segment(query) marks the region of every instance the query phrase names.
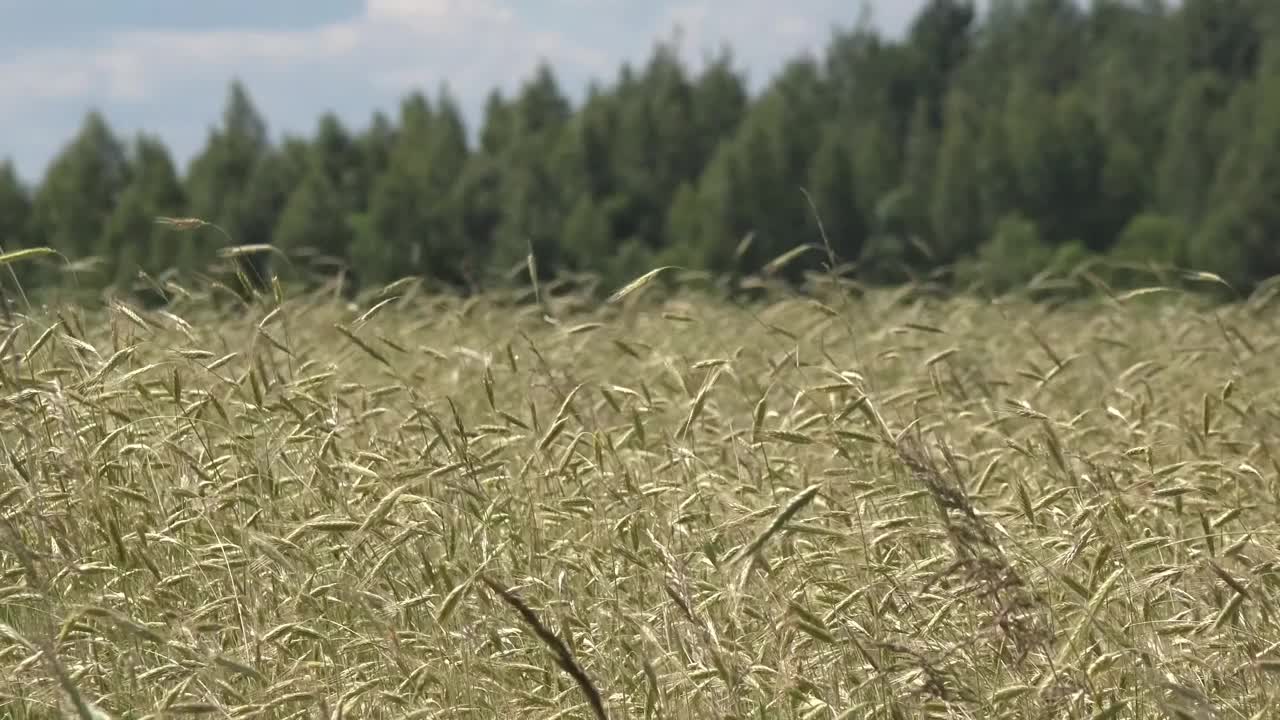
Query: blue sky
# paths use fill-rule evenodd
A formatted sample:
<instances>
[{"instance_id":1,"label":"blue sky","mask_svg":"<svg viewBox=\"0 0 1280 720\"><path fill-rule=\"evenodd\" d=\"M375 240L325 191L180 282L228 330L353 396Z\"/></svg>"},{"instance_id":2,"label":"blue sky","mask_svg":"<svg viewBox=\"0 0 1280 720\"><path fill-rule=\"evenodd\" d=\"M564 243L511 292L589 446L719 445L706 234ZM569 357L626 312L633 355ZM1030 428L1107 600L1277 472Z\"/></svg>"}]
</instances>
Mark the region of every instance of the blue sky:
<instances>
[{"instance_id":1,"label":"blue sky","mask_svg":"<svg viewBox=\"0 0 1280 720\"><path fill-rule=\"evenodd\" d=\"M494 87L513 91L544 58L574 98L591 79L611 80L622 61L643 62L656 42L682 27L681 49L694 68L705 54L727 43L756 88L789 58L824 47L833 26L853 27L862 13L858 0L297 0L218 0L204 3L163 0L0 0L0 159L11 158L25 181L38 181L51 158L73 136L89 108L101 110L116 131L127 138L142 130L162 136L183 168L218 118L231 77L241 78L277 138L281 132L310 133L321 113L332 109L352 127L363 127L375 109L393 111L404 93L419 88L433 93L446 82L472 124L477 123L483 98ZM925 0L863 0L874 25L891 34L900 33Z\"/></svg>"}]
</instances>

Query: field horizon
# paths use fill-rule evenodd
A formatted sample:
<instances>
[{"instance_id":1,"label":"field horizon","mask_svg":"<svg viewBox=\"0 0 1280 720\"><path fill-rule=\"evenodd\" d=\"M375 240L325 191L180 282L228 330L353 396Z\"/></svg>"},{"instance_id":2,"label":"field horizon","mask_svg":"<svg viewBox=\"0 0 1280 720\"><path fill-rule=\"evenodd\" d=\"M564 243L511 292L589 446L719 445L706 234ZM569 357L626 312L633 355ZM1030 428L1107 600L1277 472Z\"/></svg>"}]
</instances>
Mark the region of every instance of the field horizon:
<instances>
[{"instance_id":1,"label":"field horizon","mask_svg":"<svg viewBox=\"0 0 1280 720\"><path fill-rule=\"evenodd\" d=\"M1049 305L1020 298L934 297L910 287L852 292L818 286L803 294L770 288L747 303L677 288L652 295L647 275L603 303L582 295L433 295L403 281L353 302L329 292L268 296L227 312L197 293L153 309L117 302L93 309L64 305L17 315L0 337L0 707L8 717L445 718L1263 718L1280 691L1280 632L1273 616L1280 593L1280 461L1272 450L1280 423L1279 337L1270 294L1212 306L1179 289L1151 289Z\"/></svg>"}]
</instances>

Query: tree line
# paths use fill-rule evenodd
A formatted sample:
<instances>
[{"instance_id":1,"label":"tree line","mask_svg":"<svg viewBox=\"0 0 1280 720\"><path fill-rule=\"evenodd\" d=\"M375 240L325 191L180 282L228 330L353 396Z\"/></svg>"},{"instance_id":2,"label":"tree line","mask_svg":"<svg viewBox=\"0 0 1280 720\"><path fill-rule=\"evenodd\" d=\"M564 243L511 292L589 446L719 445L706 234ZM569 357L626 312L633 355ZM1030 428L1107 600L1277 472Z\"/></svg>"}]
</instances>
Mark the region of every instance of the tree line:
<instances>
[{"instance_id":1,"label":"tree line","mask_svg":"<svg viewBox=\"0 0 1280 720\"><path fill-rule=\"evenodd\" d=\"M122 139L93 111L34 188L22 185L11 163L0 164L0 240L5 250L48 245L72 260L77 285L137 290L140 278L204 268L228 241L216 232L176 233L155 218L191 216L217 224L237 244L273 245L273 271L342 277L366 287L414 274L446 287L478 288L508 276L532 253L541 274L588 273L612 288L658 265L676 265L731 277L751 273L802 244L820 249L798 255L783 270L790 278L839 258L844 273L874 284L927 275L999 289L1013 287L1053 264L1096 258L1207 270L1245 289L1280 271L1280 88L1280 4L1269 0L1184 0L1172 8L1157 0L1096 0L1086 9L1069 0L997 0L981 15L965 0L931 0L900 39L884 37L864 23L834 30L823 52L794 58L755 96L727 50L693 73L670 45L658 44L643 65L623 65L610 83L596 83L575 108L545 64L510 97L491 92L474 141L449 93L410 93L394 114L375 113L366 127L353 129L326 113L309 137L287 136L275 143L244 86L233 81L223 115L185 173L180 173L164 143L149 133ZM66 263L22 267L23 283L36 286L67 283Z\"/></svg>"}]
</instances>

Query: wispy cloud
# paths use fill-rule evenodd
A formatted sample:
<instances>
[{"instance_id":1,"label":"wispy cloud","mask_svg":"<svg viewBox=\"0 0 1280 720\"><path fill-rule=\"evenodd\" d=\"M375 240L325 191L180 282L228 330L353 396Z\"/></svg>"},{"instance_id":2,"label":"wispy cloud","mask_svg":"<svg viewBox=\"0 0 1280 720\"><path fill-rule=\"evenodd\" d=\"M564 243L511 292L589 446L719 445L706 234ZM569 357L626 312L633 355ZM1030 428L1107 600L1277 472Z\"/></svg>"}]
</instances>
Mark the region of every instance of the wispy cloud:
<instances>
[{"instance_id":1,"label":"wispy cloud","mask_svg":"<svg viewBox=\"0 0 1280 720\"><path fill-rule=\"evenodd\" d=\"M159 95L175 87L183 87L192 76L262 73L301 70L340 61L380 69L410 60L415 52L433 60L439 75L465 64L466 58L456 53L478 38L492 38L497 30L506 48L517 49L521 35L510 10L492 2L444 0L369 0L365 13L356 19L299 30L147 30L110 32L98 46L41 49L0 64L0 109L32 97L47 100L131 101Z\"/></svg>"},{"instance_id":2,"label":"wispy cloud","mask_svg":"<svg viewBox=\"0 0 1280 720\"><path fill-rule=\"evenodd\" d=\"M781 11L778 2L769 0L738 0L731 12L725 12L724 4L718 0L684 0L670 6L663 15L661 26L680 27L683 47L688 55L698 59L706 51L728 46L739 63L751 69L749 79L755 89L766 83L779 62L791 59L803 53L820 51L831 38L833 20L846 27L858 18L855 12L850 12L848 2L840 0L810 0L802 5L794 2Z\"/></svg>"}]
</instances>

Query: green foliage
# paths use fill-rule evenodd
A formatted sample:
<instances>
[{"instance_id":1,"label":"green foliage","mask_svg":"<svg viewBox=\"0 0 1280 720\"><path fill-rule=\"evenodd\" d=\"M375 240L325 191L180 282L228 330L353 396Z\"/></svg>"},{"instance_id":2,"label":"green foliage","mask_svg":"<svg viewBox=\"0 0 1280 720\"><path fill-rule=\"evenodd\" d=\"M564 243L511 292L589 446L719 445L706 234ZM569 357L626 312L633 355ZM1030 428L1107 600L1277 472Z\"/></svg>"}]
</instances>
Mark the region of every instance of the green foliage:
<instances>
[{"instance_id":1,"label":"green foliage","mask_svg":"<svg viewBox=\"0 0 1280 720\"><path fill-rule=\"evenodd\" d=\"M856 185L856 175L854 154L849 141L839 127L830 124L823 130L821 143L809 171L807 183L816 216L809 226L820 220L822 231L838 263L856 261L861 254L869 227L869 222L862 209L860 192ZM815 234L815 240L823 240Z\"/></svg>"},{"instance_id":2,"label":"green foliage","mask_svg":"<svg viewBox=\"0 0 1280 720\"><path fill-rule=\"evenodd\" d=\"M562 133L569 127L571 109L550 68L544 65L539 67L533 78L525 84L510 110L510 117L506 118L508 135L499 157L503 167L500 190L499 216L490 260L494 273L505 273L522 266L531 251L535 256L540 270L549 274L559 267L563 226L571 209L571 200L559 185L553 155Z\"/></svg>"},{"instance_id":3,"label":"green foliage","mask_svg":"<svg viewBox=\"0 0 1280 720\"><path fill-rule=\"evenodd\" d=\"M192 161L187 180L189 214L217 225L239 244L269 243L273 217L281 211L287 190L275 196L254 195L248 192L262 163L271 150L266 124L249 97L247 89L238 81L232 83L220 126L212 130L205 148ZM191 238L189 247L184 248L183 266L205 271L212 264L223 241L216 235L202 233ZM238 260L238 269L250 278L261 278L264 274L263 262L254 257ZM230 271L221 274L230 277Z\"/></svg>"},{"instance_id":4,"label":"green foliage","mask_svg":"<svg viewBox=\"0 0 1280 720\"><path fill-rule=\"evenodd\" d=\"M1133 218L1125 227L1111 253L1114 258L1129 262L1150 262L1176 266L1185 264L1187 260L1187 245L1188 235L1186 223L1176 216L1169 216L1152 213L1144 213Z\"/></svg>"},{"instance_id":5,"label":"green foliage","mask_svg":"<svg viewBox=\"0 0 1280 720\"><path fill-rule=\"evenodd\" d=\"M131 158L95 113L30 193L0 171L0 228L6 244L49 245L73 259L78 284L130 286L136 269L203 272L227 239L201 230L157 242L149 215L193 216L225 228L233 244L274 244L312 272L353 276L358 289L413 275L468 290L526 278L530 250L544 279L566 272L596 275L602 292L660 262L711 272L732 281L804 246L828 245L864 285L927 277L971 282L975 275L1003 288L1046 262L1093 254L1131 267L1172 263L1222 274L1244 292L1280 271L1280 160L1280 9L1265 0L1190 0L1171 8L1157 2L1030 0L992 2L981 15L968 0L929 0L900 40L883 37L862 23L835 32L823 52L789 61L754 96L727 49L693 71L675 45L660 43L642 65L623 64L612 84L592 84L582 105L573 107L550 66L539 65L512 97L491 93L474 144L449 93L408 95L395 119L377 112L365 128L349 128L331 112L320 117L312 135L273 142L244 85L233 82L220 121L182 179L165 159ZM827 262L827 252L792 254L780 277L794 281ZM60 285L63 272L49 263L22 268L23 279ZM269 252L241 257L241 265L265 276Z\"/></svg>"},{"instance_id":6,"label":"green foliage","mask_svg":"<svg viewBox=\"0 0 1280 720\"><path fill-rule=\"evenodd\" d=\"M332 270L344 266L349 233L339 191L334 186L326 169L316 161L290 195L272 235L273 244L289 256L301 259L304 254L311 259L313 268Z\"/></svg>"},{"instance_id":7,"label":"green foliage","mask_svg":"<svg viewBox=\"0 0 1280 720\"><path fill-rule=\"evenodd\" d=\"M1054 248L1043 240L1038 226L1027 217L1014 213L1001 219L991 239L982 246L976 258L962 265L958 273L963 281L980 284L987 290L994 293L1004 293L1023 286L1037 274L1049 268L1055 254Z\"/></svg>"},{"instance_id":8,"label":"green foliage","mask_svg":"<svg viewBox=\"0 0 1280 720\"><path fill-rule=\"evenodd\" d=\"M1195 269L1214 273L1238 288L1247 283L1251 275L1248 248L1261 242L1264 238L1258 225L1249 218L1245 210L1237 204L1229 204L1213 211L1190 240L1188 250L1189 264Z\"/></svg>"},{"instance_id":9,"label":"green foliage","mask_svg":"<svg viewBox=\"0 0 1280 720\"><path fill-rule=\"evenodd\" d=\"M966 93L957 90L948 96L944 120L944 131L931 195L930 218L934 249L940 262L949 263L976 250L983 240L983 201L979 184L973 181L979 174L979 141L981 129L978 107Z\"/></svg>"},{"instance_id":10,"label":"green foliage","mask_svg":"<svg viewBox=\"0 0 1280 720\"><path fill-rule=\"evenodd\" d=\"M130 167L124 146L116 137L100 114L92 111L87 117L76 139L55 158L35 195L32 208L32 232L38 244L51 247L74 261L90 261L101 249L102 237L119 198L130 182ZM64 282L51 264L48 272L35 276L41 281L56 285ZM93 281L93 276L83 276L75 284L81 287Z\"/></svg>"},{"instance_id":11,"label":"green foliage","mask_svg":"<svg viewBox=\"0 0 1280 720\"><path fill-rule=\"evenodd\" d=\"M104 277L120 290L127 291L136 285L139 269L154 276L181 263L181 254L172 252L174 236L155 223L156 217L181 215L186 202L184 189L168 151L159 139L143 135L136 139L133 149L131 163L131 181L124 190L107 222L100 249L104 262ZM190 236L181 236L181 242L189 241Z\"/></svg>"},{"instance_id":12,"label":"green foliage","mask_svg":"<svg viewBox=\"0 0 1280 720\"><path fill-rule=\"evenodd\" d=\"M459 260L468 250L462 230L457 181L466 168L468 153L464 128L455 102L444 92L434 107L424 95L416 94L402 102L400 129L392 145L387 166L374 182L367 211L352 220L358 234L351 248L351 262L358 276L370 283L385 282L409 275L427 275L452 281L460 276ZM326 251L332 255L341 249L336 247Z\"/></svg>"},{"instance_id":13,"label":"green foliage","mask_svg":"<svg viewBox=\"0 0 1280 720\"><path fill-rule=\"evenodd\" d=\"M7 161L0 163L0 252L9 252L30 246L32 201L28 190L21 181L12 163Z\"/></svg>"},{"instance_id":14,"label":"green foliage","mask_svg":"<svg viewBox=\"0 0 1280 720\"><path fill-rule=\"evenodd\" d=\"M666 247L663 253L663 264L674 264L689 267L698 267L701 263L700 251L704 246L703 234L704 211L700 202L701 196L694 183L686 182L681 184L667 213L665 227Z\"/></svg>"},{"instance_id":15,"label":"green foliage","mask_svg":"<svg viewBox=\"0 0 1280 720\"><path fill-rule=\"evenodd\" d=\"M1165 212L1175 213L1193 223L1200 223L1207 209L1208 197L1205 179L1213 177L1219 158L1225 151L1228 138L1220 130L1221 108L1230 96L1230 88L1220 76L1206 71L1188 77L1179 90L1169 121L1166 139L1156 168L1154 205Z\"/></svg>"},{"instance_id":16,"label":"green foliage","mask_svg":"<svg viewBox=\"0 0 1280 720\"><path fill-rule=\"evenodd\" d=\"M1110 278L1110 284L1114 286L1136 286L1150 284L1154 281L1164 285L1176 281L1174 269L1187 267L1189 258L1189 236L1187 224L1181 217L1148 212L1136 216L1128 223L1109 253L1115 265Z\"/></svg>"},{"instance_id":17,"label":"green foliage","mask_svg":"<svg viewBox=\"0 0 1280 720\"><path fill-rule=\"evenodd\" d=\"M594 202L590 195L581 195L566 220L563 235L563 242L566 263L576 268L601 268L604 264L601 260L613 251L610 234L609 218Z\"/></svg>"},{"instance_id":18,"label":"green foliage","mask_svg":"<svg viewBox=\"0 0 1280 720\"><path fill-rule=\"evenodd\" d=\"M192 162L187 183L192 214L219 224L237 238L241 235L242 210L245 191L261 159L270 150L265 121L260 117L244 86L237 82L232 84L220 127L212 130L206 147Z\"/></svg>"}]
</instances>

